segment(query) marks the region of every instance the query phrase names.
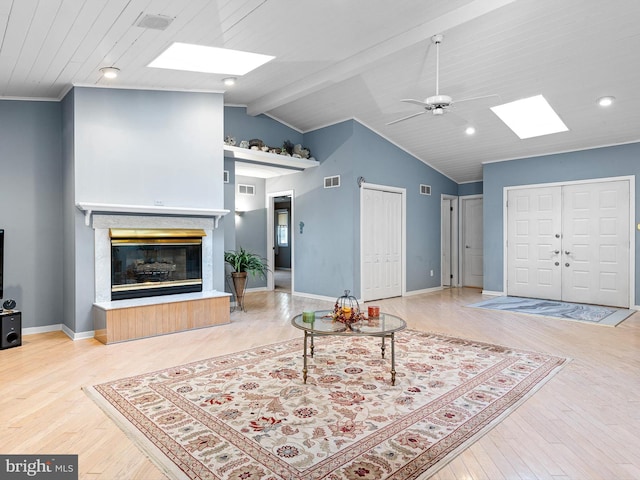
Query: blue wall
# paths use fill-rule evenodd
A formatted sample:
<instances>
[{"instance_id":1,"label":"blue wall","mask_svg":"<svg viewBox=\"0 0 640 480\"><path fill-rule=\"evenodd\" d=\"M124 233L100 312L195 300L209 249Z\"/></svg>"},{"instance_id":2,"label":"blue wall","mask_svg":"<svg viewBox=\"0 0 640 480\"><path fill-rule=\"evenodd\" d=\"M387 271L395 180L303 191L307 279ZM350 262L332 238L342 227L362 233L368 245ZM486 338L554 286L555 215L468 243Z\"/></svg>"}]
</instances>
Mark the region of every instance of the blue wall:
<instances>
[{"instance_id":1,"label":"blue wall","mask_svg":"<svg viewBox=\"0 0 640 480\"><path fill-rule=\"evenodd\" d=\"M630 144L517 160L485 164L483 169L484 207L484 290L503 292L503 191L505 187L512 186L574 181L621 176L640 176L640 143ZM636 228L635 265L636 278L635 305L640 304L640 242L640 232ZM640 213L640 182L636 181L635 191L636 224Z\"/></svg>"},{"instance_id":2,"label":"blue wall","mask_svg":"<svg viewBox=\"0 0 640 480\"><path fill-rule=\"evenodd\" d=\"M405 188L407 196L407 253L406 290L410 292L440 286L440 195L444 193L456 195L457 184L392 144L355 120L350 120L304 134L304 144L309 147L320 166L308 169L303 172L267 180L267 192L294 190L294 271L295 291L332 297L337 297L347 288L360 297L360 191L356 180L361 176L369 183ZM323 177L340 175L342 185L338 188L323 189ZM432 196L419 195L420 183L432 185ZM305 226L302 234L298 228L301 220ZM429 276L429 270L434 270L434 277Z\"/></svg>"},{"instance_id":3,"label":"blue wall","mask_svg":"<svg viewBox=\"0 0 640 480\"><path fill-rule=\"evenodd\" d=\"M285 140L289 140L294 144L302 144L303 137L302 133L277 121L265 115L252 116L246 115L246 107L234 107L224 106L224 137L230 136L236 139L236 147L243 140L260 139L267 145L273 147L277 147L281 146Z\"/></svg>"},{"instance_id":4,"label":"blue wall","mask_svg":"<svg viewBox=\"0 0 640 480\"><path fill-rule=\"evenodd\" d=\"M230 183L225 186L225 208L231 211L223 223L225 234L225 250L235 250L241 247L266 258L267 239L266 235L267 221L267 209L265 193L265 180L260 178L236 176L234 159L225 158L224 168L230 172ZM246 107L234 107L224 106L224 136L234 137L237 147L242 140L260 139L267 145L273 147L280 147L287 139L293 144L303 144L303 134L265 115L252 116L246 115ZM256 185L256 194L251 199L237 194L237 183ZM266 280L259 277L250 277L246 288L257 288L266 286ZM236 208L243 210L243 214L237 217L234 213Z\"/></svg>"},{"instance_id":5,"label":"blue wall","mask_svg":"<svg viewBox=\"0 0 640 480\"><path fill-rule=\"evenodd\" d=\"M63 319L63 216L62 141L61 104L57 102L39 102L0 100L0 168L3 178L0 194L0 228L5 229L4 272L4 299L14 298L18 309L22 311L22 326L26 328L62 323Z\"/></svg>"},{"instance_id":6,"label":"blue wall","mask_svg":"<svg viewBox=\"0 0 640 480\"><path fill-rule=\"evenodd\" d=\"M234 213L233 217L235 222L235 239L236 249L243 248L248 251L256 254L266 259L267 251L266 235L267 227L267 220L265 200L265 179L242 176L235 174L236 184L253 185L255 189L255 195L241 195L236 192L235 207L242 215ZM248 289L266 286L266 278L249 275L247 285Z\"/></svg>"},{"instance_id":7,"label":"blue wall","mask_svg":"<svg viewBox=\"0 0 640 480\"><path fill-rule=\"evenodd\" d=\"M74 101L74 122L75 190L76 202L87 202L152 206L159 200L164 206L220 209L224 206L222 185L223 159L220 146L223 135L223 107L221 94L93 88L77 88L73 89Z\"/></svg>"},{"instance_id":8,"label":"blue wall","mask_svg":"<svg viewBox=\"0 0 640 480\"><path fill-rule=\"evenodd\" d=\"M472 182L470 183L464 183L458 185L458 195L461 196L475 195L479 195L483 193L483 182Z\"/></svg>"},{"instance_id":9,"label":"blue wall","mask_svg":"<svg viewBox=\"0 0 640 480\"><path fill-rule=\"evenodd\" d=\"M367 182L406 189L406 288L407 292L437 287L441 284L441 224L441 194L456 195L458 187L456 183L404 151L400 149L358 122L354 122L355 137L354 158L354 177L363 176ZM430 196L420 195L420 183L432 186ZM360 206L358 196L355 204L358 226ZM358 247L355 253L359 270L360 251ZM430 276L430 270L434 270L434 275Z\"/></svg>"}]
</instances>

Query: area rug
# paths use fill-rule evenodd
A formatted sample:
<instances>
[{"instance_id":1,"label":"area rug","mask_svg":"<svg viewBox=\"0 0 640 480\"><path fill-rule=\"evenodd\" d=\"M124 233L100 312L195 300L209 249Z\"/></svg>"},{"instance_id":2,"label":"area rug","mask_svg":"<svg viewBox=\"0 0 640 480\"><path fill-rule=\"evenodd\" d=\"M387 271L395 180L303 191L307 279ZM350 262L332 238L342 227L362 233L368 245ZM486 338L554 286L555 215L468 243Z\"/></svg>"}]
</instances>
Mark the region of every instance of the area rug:
<instances>
[{"instance_id":1,"label":"area rug","mask_svg":"<svg viewBox=\"0 0 640 480\"><path fill-rule=\"evenodd\" d=\"M396 385L391 386L388 342L386 360L381 357L380 340L372 337L318 337L315 341L315 357L310 359L307 385L302 382L302 340L288 341L85 388L86 392L170 478L239 480L243 479L296 480L325 479L339 480L408 479L427 478L502 419L557 372L567 362L565 358L438 335L408 330L396 334Z\"/></svg>"},{"instance_id":2,"label":"area rug","mask_svg":"<svg viewBox=\"0 0 640 480\"><path fill-rule=\"evenodd\" d=\"M483 308L550 317L608 326L616 326L635 312L632 310L592 305L571 303L558 301L517 297L501 296L469 305L471 307Z\"/></svg>"}]
</instances>

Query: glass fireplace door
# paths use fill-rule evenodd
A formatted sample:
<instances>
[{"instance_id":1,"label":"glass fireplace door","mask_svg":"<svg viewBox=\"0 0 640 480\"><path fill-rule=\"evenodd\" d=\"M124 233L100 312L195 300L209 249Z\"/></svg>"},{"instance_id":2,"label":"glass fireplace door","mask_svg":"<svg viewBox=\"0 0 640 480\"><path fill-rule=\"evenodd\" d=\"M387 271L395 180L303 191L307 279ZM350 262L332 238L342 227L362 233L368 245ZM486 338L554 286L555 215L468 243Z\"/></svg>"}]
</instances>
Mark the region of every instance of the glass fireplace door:
<instances>
[{"instance_id":1,"label":"glass fireplace door","mask_svg":"<svg viewBox=\"0 0 640 480\"><path fill-rule=\"evenodd\" d=\"M111 268L112 300L202 291L202 238L115 238L111 237Z\"/></svg>"}]
</instances>

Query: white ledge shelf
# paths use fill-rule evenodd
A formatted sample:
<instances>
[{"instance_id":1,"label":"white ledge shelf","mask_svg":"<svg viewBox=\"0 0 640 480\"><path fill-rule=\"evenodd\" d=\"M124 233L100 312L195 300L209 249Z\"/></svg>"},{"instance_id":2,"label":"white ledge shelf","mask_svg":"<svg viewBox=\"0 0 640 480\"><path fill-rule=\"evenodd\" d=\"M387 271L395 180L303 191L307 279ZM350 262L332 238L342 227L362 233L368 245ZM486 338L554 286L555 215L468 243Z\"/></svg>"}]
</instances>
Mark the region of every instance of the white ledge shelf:
<instances>
[{"instance_id":1,"label":"white ledge shelf","mask_svg":"<svg viewBox=\"0 0 640 480\"><path fill-rule=\"evenodd\" d=\"M136 205L114 204L88 203L76 203L77 208L84 212L85 218L85 224L89 227L92 213L120 213L149 214L179 216L210 217L214 218L214 226L218 229L219 219L230 212L225 209L213 209L180 207L154 206Z\"/></svg>"},{"instance_id":2,"label":"white ledge shelf","mask_svg":"<svg viewBox=\"0 0 640 480\"><path fill-rule=\"evenodd\" d=\"M225 157L248 161L254 163L299 171L307 168L319 166L319 162L312 158L308 159L303 159L294 157L255 150L248 149L235 146L224 145L224 153Z\"/></svg>"}]
</instances>

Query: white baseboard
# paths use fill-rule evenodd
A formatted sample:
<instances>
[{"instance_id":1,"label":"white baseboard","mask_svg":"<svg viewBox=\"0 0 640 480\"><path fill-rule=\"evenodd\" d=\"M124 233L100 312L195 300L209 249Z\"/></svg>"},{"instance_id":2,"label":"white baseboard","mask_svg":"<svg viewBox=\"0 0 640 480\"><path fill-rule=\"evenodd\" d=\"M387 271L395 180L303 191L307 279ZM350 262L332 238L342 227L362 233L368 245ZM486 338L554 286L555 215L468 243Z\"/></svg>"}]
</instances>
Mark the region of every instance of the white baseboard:
<instances>
[{"instance_id":1,"label":"white baseboard","mask_svg":"<svg viewBox=\"0 0 640 480\"><path fill-rule=\"evenodd\" d=\"M482 290L482 295L497 296L505 296L507 295L503 292L499 291L494 291Z\"/></svg>"},{"instance_id":2,"label":"white baseboard","mask_svg":"<svg viewBox=\"0 0 640 480\"><path fill-rule=\"evenodd\" d=\"M62 330L62 324L54 324L56 325L51 325L39 327L31 327L22 329L22 334L23 336L35 334L46 333Z\"/></svg>"},{"instance_id":3,"label":"white baseboard","mask_svg":"<svg viewBox=\"0 0 640 480\"><path fill-rule=\"evenodd\" d=\"M330 297L302 292L292 291L292 293L291 294L296 296L313 299L326 301L330 302L335 303L337 297Z\"/></svg>"},{"instance_id":4,"label":"white baseboard","mask_svg":"<svg viewBox=\"0 0 640 480\"><path fill-rule=\"evenodd\" d=\"M331 302L335 302L336 298L319 295L303 292L299 292L295 291L297 292L292 292L292 295L313 299L319 300L323 300ZM444 288L441 286L418 290L403 293L403 296L412 296L427 293L431 293L442 290ZM359 303L366 303L361 299L357 299Z\"/></svg>"},{"instance_id":5,"label":"white baseboard","mask_svg":"<svg viewBox=\"0 0 640 480\"><path fill-rule=\"evenodd\" d=\"M245 291L245 293L253 292L266 291L268 287L264 286L262 287L247 288Z\"/></svg>"},{"instance_id":6,"label":"white baseboard","mask_svg":"<svg viewBox=\"0 0 640 480\"><path fill-rule=\"evenodd\" d=\"M74 340L79 340L89 338L93 338L94 334L94 331L80 332L77 333L72 331L70 328L63 324L56 324L52 325L38 327L31 327L22 329L22 334L23 336L43 333L47 333L55 331L61 331L67 335L70 339Z\"/></svg>"},{"instance_id":7,"label":"white baseboard","mask_svg":"<svg viewBox=\"0 0 640 480\"><path fill-rule=\"evenodd\" d=\"M417 290L406 292L405 291L404 296L411 296L423 294L427 293L431 293L443 290L443 286L437 286L439 287L434 287L430 288Z\"/></svg>"},{"instance_id":8,"label":"white baseboard","mask_svg":"<svg viewBox=\"0 0 640 480\"><path fill-rule=\"evenodd\" d=\"M62 327L62 331L70 338L75 341L76 340L80 340L94 337L94 331L76 332L74 332L65 325L63 323Z\"/></svg>"}]
</instances>

